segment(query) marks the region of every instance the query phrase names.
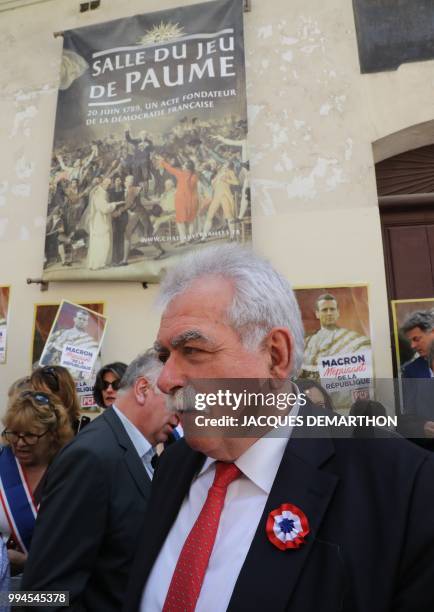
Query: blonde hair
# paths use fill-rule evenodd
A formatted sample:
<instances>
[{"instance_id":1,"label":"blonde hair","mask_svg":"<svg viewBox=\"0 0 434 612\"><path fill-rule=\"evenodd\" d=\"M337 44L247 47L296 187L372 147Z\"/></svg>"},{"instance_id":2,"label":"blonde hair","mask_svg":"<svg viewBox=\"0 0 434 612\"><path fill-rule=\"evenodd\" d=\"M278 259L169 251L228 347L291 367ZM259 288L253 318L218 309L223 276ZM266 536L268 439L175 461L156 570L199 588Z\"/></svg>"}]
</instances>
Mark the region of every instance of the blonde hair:
<instances>
[{"instance_id":1,"label":"blonde hair","mask_svg":"<svg viewBox=\"0 0 434 612\"><path fill-rule=\"evenodd\" d=\"M3 423L6 429L13 427L21 431L30 431L35 424L40 426L50 432L52 440L48 451L47 462L49 463L61 448L73 438L73 432L67 412L57 397L49 393L27 390L15 395L11 397L7 411L3 419ZM47 399L47 404L38 400L38 396L43 397Z\"/></svg>"},{"instance_id":2,"label":"blonde hair","mask_svg":"<svg viewBox=\"0 0 434 612\"><path fill-rule=\"evenodd\" d=\"M11 398L15 393L19 393L27 389L31 389L30 376L24 376L14 381L10 386L8 390L8 398Z\"/></svg>"}]
</instances>

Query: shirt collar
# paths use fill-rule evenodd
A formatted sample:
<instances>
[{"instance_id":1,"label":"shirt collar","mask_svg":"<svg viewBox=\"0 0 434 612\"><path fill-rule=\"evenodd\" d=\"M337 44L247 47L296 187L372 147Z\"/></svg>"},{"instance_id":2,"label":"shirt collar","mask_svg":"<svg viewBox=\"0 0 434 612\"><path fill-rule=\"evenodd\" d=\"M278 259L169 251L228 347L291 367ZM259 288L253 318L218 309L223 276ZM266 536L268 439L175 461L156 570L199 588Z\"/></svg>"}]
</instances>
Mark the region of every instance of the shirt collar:
<instances>
[{"instance_id":1,"label":"shirt collar","mask_svg":"<svg viewBox=\"0 0 434 612\"><path fill-rule=\"evenodd\" d=\"M126 415L113 404L113 409L119 418L127 433L140 458L142 458L152 449L152 445L149 442L137 428L126 416Z\"/></svg>"},{"instance_id":2,"label":"shirt collar","mask_svg":"<svg viewBox=\"0 0 434 612\"><path fill-rule=\"evenodd\" d=\"M244 475L268 495L270 492L286 447L292 432L293 427L288 425L277 429L273 429L253 444L234 462ZM215 458L207 457L197 477L199 477L210 468L216 462ZM299 406L298 401L287 415L295 418L298 414ZM298 388L294 385L296 394L300 394Z\"/></svg>"}]
</instances>

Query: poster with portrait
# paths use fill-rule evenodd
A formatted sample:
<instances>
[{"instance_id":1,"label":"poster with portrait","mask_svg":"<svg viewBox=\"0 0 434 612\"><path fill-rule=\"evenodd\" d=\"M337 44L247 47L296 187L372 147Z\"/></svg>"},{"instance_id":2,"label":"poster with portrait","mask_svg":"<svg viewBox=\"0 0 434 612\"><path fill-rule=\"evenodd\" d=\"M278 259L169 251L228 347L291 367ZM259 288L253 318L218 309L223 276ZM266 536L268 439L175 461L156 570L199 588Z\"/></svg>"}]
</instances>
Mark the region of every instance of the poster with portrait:
<instances>
[{"instance_id":1,"label":"poster with portrait","mask_svg":"<svg viewBox=\"0 0 434 612\"><path fill-rule=\"evenodd\" d=\"M103 340L106 327L106 319L103 315L82 306L63 300L58 309L57 313L43 349L39 362L39 366L54 365L59 365L67 368L75 380L82 404L86 402L82 396L88 397L90 403L90 393L95 377L95 369Z\"/></svg>"},{"instance_id":2,"label":"poster with portrait","mask_svg":"<svg viewBox=\"0 0 434 612\"><path fill-rule=\"evenodd\" d=\"M251 240L251 212L249 187L242 0L217 0L116 20L65 32L50 177L43 280L125 280L158 281L161 272L191 249L203 248L206 244L232 241L247 242Z\"/></svg>"},{"instance_id":3,"label":"poster with portrait","mask_svg":"<svg viewBox=\"0 0 434 612\"><path fill-rule=\"evenodd\" d=\"M299 304L305 329L305 346L302 369L300 378L308 378L319 382L329 394L336 409L340 411L347 411L355 400L371 398L373 393L373 370L369 316L368 287L364 285L348 286L311 287L294 289Z\"/></svg>"},{"instance_id":4,"label":"poster with portrait","mask_svg":"<svg viewBox=\"0 0 434 612\"><path fill-rule=\"evenodd\" d=\"M425 313L429 315L434 315L434 298L391 300L393 322L395 351L398 375L401 376L402 370L411 364L416 368L416 362L421 356L424 360L429 345L432 340L431 336L426 336L426 341L421 343L419 347L420 354L414 346L412 346L411 339L412 334L406 334L401 331L402 326L414 315L418 313Z\"/></svg>"},{"instance_id":5,"label":"poster with portrait","mask_svg":"<svg viewBox=\"0 0 434 612\"><path fill-rule=\"evenodd\" d=\"M5 364L7 356L7 342L8 320L9 305L10 287L8 286L0 286L0 364Z\"/></svg>"},{"instance_id":6,"label":"poster with portrait","mask_svg":"<svg viewBox=\"0 0 434 612\"><path fill-rule=\"evenodd\" d=\"M52 303L48 304L35 304L33 335L31 353L31 363L33 368L38 367L43 350L59 309L60 303ZM84 380L77 378L77 372L71 371L75 379L77 392L80 400L80 405L83 410L94 412L99 410L94 400L93 393L93 389L96 373L101 366L101 360L99 356L94 367L92 374L88 379ZM79 303L80 307L98 314L103 315L104 311L104 302Z\"/></svg>"}]
</instances>

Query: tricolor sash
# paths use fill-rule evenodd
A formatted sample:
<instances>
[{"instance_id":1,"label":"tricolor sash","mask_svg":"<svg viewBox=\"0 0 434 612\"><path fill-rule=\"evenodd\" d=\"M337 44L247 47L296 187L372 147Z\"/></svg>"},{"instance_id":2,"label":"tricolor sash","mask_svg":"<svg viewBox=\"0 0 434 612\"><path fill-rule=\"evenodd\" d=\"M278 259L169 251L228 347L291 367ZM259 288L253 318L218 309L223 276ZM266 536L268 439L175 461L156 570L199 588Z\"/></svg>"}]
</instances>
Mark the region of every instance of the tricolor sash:
<instances>
[{"instance_id":1,"label":"tricolor sash","mask_svg":"<svg viewBox=\"0 0 434 612\"><path fill-rule=\"evenodd\" d=\"M2 447L0 453L0 500L10 527L12 536L24 553L28 553L30 543L34 528L37 512L37 508L23 471L21 465L15 457L10 447Z\"/></svg>"}]
</instances>

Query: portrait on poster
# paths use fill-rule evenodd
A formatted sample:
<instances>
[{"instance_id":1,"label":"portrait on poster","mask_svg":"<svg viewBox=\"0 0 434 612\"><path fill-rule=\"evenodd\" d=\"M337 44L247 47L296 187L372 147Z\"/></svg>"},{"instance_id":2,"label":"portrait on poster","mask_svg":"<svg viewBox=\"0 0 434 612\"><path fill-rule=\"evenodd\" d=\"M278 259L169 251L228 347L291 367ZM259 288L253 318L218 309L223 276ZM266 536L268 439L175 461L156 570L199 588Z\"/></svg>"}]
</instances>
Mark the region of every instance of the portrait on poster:
<instances>
[{"instance_id":1,"label":"portrait on poster","mask_svg":"<svg viewBox=\"0 0 434 612\"><path fill-rule=\"evenodd\" d=\"M43 350L59 309L60 303L54 303L50 304L35 304L33 335L31 349L31 360L32 368L38 367ZM76 388L80 403L81 410L93 412L99 412L98 407L95 402L93 394L93 389L97 370L101 367L101 359L99 355L95 364L91 377L85 380L81 379L78 372L74 370L69 370L75 380ZM104 314L104 302L98 302L90 303L86 302L78 305L89 311L102 315Z\"/></svg>"},{"instance_id":2,"label":"portrait on poster","mask_svg":"<svg viewBox=\"0 0 434 612\"><path fill-rule=\"evenodd\" d=\"M246 242L251 241L251 217L243 31L242 0L217 0L121 19L65 32L50 177L43 280L159 280L160 272L189 250L203 248L206 244L231 241Z\"/></svg>"},{"instance_id":3,"label":"portrait on poster","mask_svg":"<svg viewBox=\"0 0 434 612\"><path fill-rule=\"evenodd\" d=\"M6 364L7 346L8 320L9 305L10 286L0 286L0 364Z\"/></svg>"},{"instance_id":4,"label":"portrait on poster","mask_svg":"<svg viewBox=\"0 0 434 612\"><path fill-rule=\"evenodd\" d=\"M68 368L75 379L79 381L86 381L91 378L98 355L100 351L106 327L106 317L77 304L63 300L59 308L43 349L39 362L39 366L58 365Z\"/></svg>"},{"instance_id":5,"label":"portrait on poster","mask_svg":"<svg viewBox=\"0 0 434 612\"><path fill-rule=\"evenodd\" d=\"M434 296L433 298L394 300L391 301L394 332L395 353L398 375L401 376L404 370L411 364L415 367L417 361L421 362L421 358L425 359L426 355L421 356L412 345L408 335L402 331L403 325L414 315L418 313L425 313L434 317Z\"/></svg>"},{"instance_id":6,"label":"portrait on poster","mask_svg":"<svg viewBox=\"0 0 434 612\"><path fill-rule=\"evenodd\" d=\"M348 410L353 402L359 399L368 399L372 396L373 374L371 340L369 320L368 289L366 285L355 286L300 288L294 290L299 304L305 329L305 345L302 369L299 377L317 380L329 393L337 410Z\"/></svg>"}]
</instances>

